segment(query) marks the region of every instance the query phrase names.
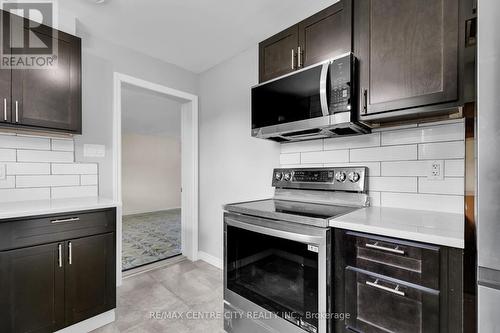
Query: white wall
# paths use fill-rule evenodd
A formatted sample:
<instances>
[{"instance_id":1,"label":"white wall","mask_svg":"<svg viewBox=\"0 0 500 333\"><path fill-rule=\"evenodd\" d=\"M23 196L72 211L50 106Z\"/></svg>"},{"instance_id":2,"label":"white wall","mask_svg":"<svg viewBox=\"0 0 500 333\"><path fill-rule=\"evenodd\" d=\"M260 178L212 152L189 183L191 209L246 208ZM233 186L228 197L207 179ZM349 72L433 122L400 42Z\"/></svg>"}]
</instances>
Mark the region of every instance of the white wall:
<instances>
[{"instance_id":1,"label":"white wall","mask_svg":"<svg viewBox=\"0 0 500 333\"><path fill-rule=\"evenodd\" d=\"M223 205L229 203L270 197L273 193L271 185L272 169L279 166L279 144L251 137L250 88L258 82L258 53L256 46L248 50L204 73L200 77L200 161L200 198L199 221L199 250L222 260L223 242Z\"/></svg>"},{"instance_id":2,"label":"white wall","mask_svg":"<svg viewBox=\"0 0 500 333\"><path fill-rule=\"evenodd\" d=\"M171 138L166 136L125 133L122 137L122 191L123 215L157 211L181 207L181 153L180 138Z\"/></svg>"}]
</instances>

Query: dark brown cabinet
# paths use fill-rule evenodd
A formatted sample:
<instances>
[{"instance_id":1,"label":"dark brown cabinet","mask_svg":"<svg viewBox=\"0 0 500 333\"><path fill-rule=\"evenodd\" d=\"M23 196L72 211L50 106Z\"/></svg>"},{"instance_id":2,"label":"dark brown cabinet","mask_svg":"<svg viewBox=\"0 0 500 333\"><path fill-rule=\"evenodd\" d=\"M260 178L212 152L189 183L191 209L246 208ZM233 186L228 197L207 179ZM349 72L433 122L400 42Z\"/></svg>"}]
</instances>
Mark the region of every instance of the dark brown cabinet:
<instances>
[{"instance_id":1,"label":"dark brown cabinet","mask_svg":"<svg viewBox=\"0 0 500 333\"><path fill-rule=\"evenodd\" d=\"M0 122L5 126L30 129L39 129L51 131L58 131L76 134L81 134L81 39L79 38L43 25L29 28L30 20L24 19L24 36L31 34L35 35L39 41L45 44L54 46L57 58L57 65L49 69L42 68L2 69L0 75L0 93L2 113ZM9 15L4 12L4 24L13 19L20 20L18 16Z\"/></svg>"},{"instance_id":2,"label":"dark brown cabinet","mask_svg":"<svg viewBox=\"0 0 500 333\"><path fill-rule=\"evenodd\" d=\"M359 62L360 84L361 90L359 103L363 120L369 120L413 113L419 115L457 106L462 96L463 70L464 57L465 15L467 1L461 0L360 0L354 2L354 24L353 28L354 52Z\"/></svg>"},{"instance_id":3,"label":"dark brown cabinet","mask_svg":"<svg viewBox=\"0 0 500 333\"><path fill-rule=\"evenodd\" d=\"M343 54L351 51L351 28L352 24L351 5L351 0L340 0L340 1L320 12L289 28L267 39L259 44L259 82L264 82L302 68Z\"/></svg>"},{"instance_id":4,"label":"dark brown cabinet","mask_svg":"<svg viewBox=\"0 0 500 333\"><path fill-rule=\"evenodd\" d=\"M112 309L116 307L116 257L114 208L105 211L76 212L69 215L47 216L0 222L4 237L0 240L8 247L15 247L15 239L24 239L26 243L20 243L25 247L12 249L2 246L0 253L0 326L3 331L11 333L42 333L55 331ZM94 234L97 230L109 232ZM65 236L76 238L65 239Z\"/></svg>"}]
</instances>

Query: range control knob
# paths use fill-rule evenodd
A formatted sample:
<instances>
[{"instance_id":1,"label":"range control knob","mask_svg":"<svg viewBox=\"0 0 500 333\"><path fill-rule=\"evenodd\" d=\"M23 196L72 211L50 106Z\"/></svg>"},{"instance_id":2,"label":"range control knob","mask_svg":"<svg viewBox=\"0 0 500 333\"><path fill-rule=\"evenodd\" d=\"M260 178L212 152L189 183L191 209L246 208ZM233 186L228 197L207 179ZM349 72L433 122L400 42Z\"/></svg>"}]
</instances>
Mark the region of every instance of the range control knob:
<instances>
[{"instance_id":1,"label":"range control knob","mask_svg":"<svg viewBox=\"0 0 500 333\"><path fill-rule=\"evenodd\" d=\"M350 172L348 176L348 178L351 182L355 183L359 181L360 177L359 173L355 172Z\"/></svg>"},{"instance_id":2,"label":"range control knob","mask_svg":"<svg viewBox=\"0 0 500 333\"><path fill-rule=\"evenodd\" d=\"M340 171L335 174L335 179L339 182L344 182L346 179L346 173L342 171Z\"/></svg>"},{"instance_id":3,"label":"range control knob","mask_svg":"<svg viewBox=\"0 0 500 333\"><path fill-rule=\"evenodd\" d=\"M279 181L282 179L283 175L283 173L281 172L276 172L275 174L275 178L278 182Z\"/></svg>"},{"instance_id":4,"label":"range control knob","mask_svg":"<svg viewBox=\"0 0 500 333\"><path fill-rule=\"evenodd\" d=\"M284 181L290 181L292 177L291 173L289 172L285 172L283 178Z\"/></svg>"}]
</instances>

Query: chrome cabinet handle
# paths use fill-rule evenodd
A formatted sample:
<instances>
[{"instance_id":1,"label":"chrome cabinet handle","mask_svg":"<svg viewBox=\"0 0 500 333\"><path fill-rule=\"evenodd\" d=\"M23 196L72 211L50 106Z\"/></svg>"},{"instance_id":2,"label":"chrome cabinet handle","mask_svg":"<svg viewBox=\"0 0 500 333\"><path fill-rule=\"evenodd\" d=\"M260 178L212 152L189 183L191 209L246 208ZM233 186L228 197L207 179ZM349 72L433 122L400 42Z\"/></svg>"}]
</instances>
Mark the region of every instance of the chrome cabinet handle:
<instances>
[{"instance_id":1,"label":"chrome cabinet handle","mask_svg":"<svg viewBox=\"0 0 500 333\"><path fill-rule=\"evenodd\" d=\"M405 294L404 292L399 290L400 286L398 285L393 289L379 284L378 285L379 281L377 278L375 282L366 281L366 284L375 288L376 288L389 292L396 294L400 296L405 296Z\"/></svg>"},{"instance_id":2,"label":"chrome cabinet handle","mask_svg":"<svg viewBox=\"0 0 500 333\"><path fill-rule=\"evenodd\" d=\"M295 51L293 48L291 51L292 60L291 63L291 69L294 70L295 68Z\"/></svg>"},{"instance_id":3,"label":"chrome cabinet handle","mask_svg":"<svg viewBox=\"0 0 500 333\"><path fill-rule=\"evenodd\" d=\"M58 265L61 269L62 265L62 244L58 244Z\"/></svg>"},{"instance_id":4,"label":"chrome cabinet handle","mask_svg":"<svg viewBox=\"0 0 500 333\"><path fill-rule=\"evenodd\" d=\"M74 217L74 218L61 219L53 220L51 222L52 224L63 223L79 221L80 219L78 217Z\"/></svg>"},{"instance_id":5,"label":"chrome cabinet handle","mask_svg":"<svg viewBox=\"0 0 500 333\"><path fill-rule=\"evenodd\" d=\"M389 252L397 254L404 255L405 253L405 251L398 248L400 247L396 246L395 248L391 248L383 246L378 245L378 242L373 243L375 244L371 244L369 243L365 244L365 247L378 250Z\"/></svg>"},{"instance_id":6,"label":"chrome cabinet handle","mask_svg":"<svg viewBox=\"0 0 500 333\"><path fill-rule=\"evenodd\" d=\"M7 121L7 100L5 97L3 102L4 112L4 121Z\"/></svg>"},{"instance_id":7,"label":"chrome cabinet handle","mask_svg":"<svg viewBox=\"0 0 500 333\"><path fill-rule=\"evenodd\" d=\"M302 55L301 48L299 45L297 53L298 60L297 62L298 64L298 68L301 68L302 66Z\"/></svg>"},{"instance_id":8,"label":"chrome cabinet handle","mask_svg":"<svg viewBox=\"0 0 500 333\"><path fill-rule=\"evenodd\" d=\"M17 100L15 102L15 122L18 123L19 121L19 104Z\"/></svg>"},{"instance_id":9,"label":"chrome cabinet handle","mask_svg":"<svg viewBox=\"0 0 500 333\"><path fill-rule=\"evenodd\" d=\"M70 241L68 244L68 261L69 265L72 265L72 244Z\"/></svg>"}]
</instances>

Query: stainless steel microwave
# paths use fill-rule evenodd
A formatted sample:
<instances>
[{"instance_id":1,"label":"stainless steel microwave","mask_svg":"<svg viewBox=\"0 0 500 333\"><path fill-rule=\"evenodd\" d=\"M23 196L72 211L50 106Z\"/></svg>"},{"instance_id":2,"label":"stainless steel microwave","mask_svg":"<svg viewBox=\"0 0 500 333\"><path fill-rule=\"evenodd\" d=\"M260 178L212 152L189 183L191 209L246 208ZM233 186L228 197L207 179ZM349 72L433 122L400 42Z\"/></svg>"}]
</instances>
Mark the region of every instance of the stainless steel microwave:
<instances>
[{"instance_id":1,"label":"stainless steel microwave","mask_svg":"<svg viewBox=\"0 0 500 333\"><path fill-rule=\"evenodd\" d=\"M356 58L349 53L266 82L260 84L252 88L252 136L281 142L306 140L344 135L351 135L369 133L370 129L358 121L359 114L357 102L357 88Z\"/></svg>"}]
</instances>

